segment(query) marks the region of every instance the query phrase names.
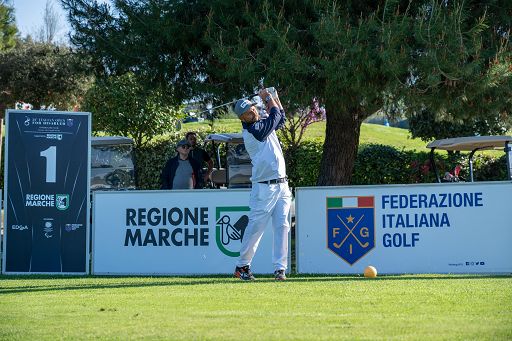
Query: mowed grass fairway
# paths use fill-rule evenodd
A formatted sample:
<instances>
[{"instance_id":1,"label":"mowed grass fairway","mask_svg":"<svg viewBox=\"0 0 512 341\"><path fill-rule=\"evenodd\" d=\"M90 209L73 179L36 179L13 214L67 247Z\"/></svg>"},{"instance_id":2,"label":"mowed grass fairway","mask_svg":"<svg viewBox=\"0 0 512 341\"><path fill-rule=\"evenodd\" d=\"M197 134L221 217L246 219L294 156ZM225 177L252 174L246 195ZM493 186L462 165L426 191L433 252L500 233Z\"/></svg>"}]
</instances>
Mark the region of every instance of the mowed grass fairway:
<instances>
[{"instance_id":1,"label":"mowed grass fairway","mask_svg":"<svg viewBox=\"0 0 512 341\"><path fill-rule=\"evenodd\" d=\"M260 276L257 281L248 283L225 277L83 277L64 278L36 277L0 277L0 340L28 339L32 340L77 339L174 339L261 340L312 339L349 340L357 339L386 340L391 339L512 340L512 276L426 275L388 276L371 279L355 276L297 276L285 282L274 282L272 278Z\"/></svg>"},{"instance_id":2,"label":"mowed grass fairway","mask_svg":"<svg viewBox=\"0 0 512 341\"><path fill-rule=\"evenodd\" d=\"M380 125L363 123L361 127L360 144L368 144L372 143L389 145L399 149L403 148L408 150L429 151L426 147L427 143L418 138L412 139L408 130ZM323 142L325 138L326 122L317 122L307 127L304 136L304 140L316 141ZM214 126L215 132L219 133L223 132L227 133L238 132L242 131L241 122L237 119L221 119L215 121ZM202 122L203 123L194 122L183 124L182 133L189 131L200 130L207 131L209 126L208 123Z\"/></svg>"}]
</instances>

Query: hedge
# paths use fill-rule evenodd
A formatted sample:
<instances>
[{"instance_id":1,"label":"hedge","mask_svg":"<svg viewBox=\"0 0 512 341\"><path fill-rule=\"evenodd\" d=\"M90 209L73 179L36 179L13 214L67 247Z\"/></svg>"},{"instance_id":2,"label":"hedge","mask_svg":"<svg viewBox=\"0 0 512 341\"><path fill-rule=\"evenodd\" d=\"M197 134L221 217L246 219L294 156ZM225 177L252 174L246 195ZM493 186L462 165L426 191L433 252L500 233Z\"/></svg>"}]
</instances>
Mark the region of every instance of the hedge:
<instances>
[{"instance_id":1,"label":"hedge","mask_svg":"<svg viewBox=\"0 0 512 341\"><path fill-rule=\"evenodd\" d=\"M297 150L292 151L284 147L287 167L287 174L289 178L289 183L290 187L299 187L316 186L317 180L319 175L321 158L323 151L323 143L309 141L305 141L299 146Z\"/></svg>"},{"instance_id":2,"label":"hedge","mask_svg":"<svg viewBox=\"0 0 512 341\"><path fill-rule=\"evenodd\" d=\"M352 184L357 185L430 183L436 181L430 162L428 151L420 152L397 149L391 146L376 144L360 145L353 173ZM300 187L315 186L319 174L320 164L323 148L323 142L305 141L297 150L291 151L283 147L286 156L287 170L291 187ZM141 150L138 157L137 162L141 189L158 189L160 172L167 159L174 154L174 145L183 135L177 135L157 140ZM475 181L489 180L487 181L507 180L506 160L505 155L499 158L483 154L478 154L474 157ZM462 165L461 176L469 181L468 154L452 155L445 153L437 153L436 158L436 165L441 177L447 172L452 172L456 165ZM198 135L201 140L206 134L199 131Z\"/></svg>"},{"instance_id":3,"label":"hedge","mask_svg":"<svg viewBox=\"0 0 512 341\"><path fill-rule=\"evenodd\" d=\"M397 149L391 146L376 144L360 145L354 168L352 179L353 185L398 184L429 183L437 182L434 174L429 157L429 151L421 152ZM296 187L315 186L319 171L322 152L322 142L304 142L294 154L287 153L287 163L291 186ZM484 154L477 154L474 158L474 171L475 181L492 181L507 180L506 159L505 155L499 157L495 157ZM446 171L453 173L455 166L461 165L461 177L469 180L468 154L450 154L441 152L436 154L436 166L442 178Z\"/></svg>"},{"instance_id":4,"label":"hedge","mask_svg":"<svg viewBox=\"0 0 512 341\"><path fill-rule=\"evenodd\" d=\"M360 146L353 172L352 184L357 185L430 183L436 182L434 171L430 168L429 151L419 152L398 149L387 145L371 144ZM160 174L165 163L170 157L175 155L175 145L179 140L184 138L184 133L162 136L136 151L136 170L139 181L138 189L160 189ZM305 141L296 150L292 151L283 146L286 156L287 170L291 187L300 187L315 186L319 174L320 164L324 143L316 141ZM477 153L474 158L474 169L475 181L496 181L507 180L506 156L496 157ZM446 153L437 153L436 158L436 165L442 177L446 171L452 172L457 164L462 165L461 176L469 181L468 154L450 155ZM198 131L198 144L202 141L209 132L203 131ZM1 183L3 184L3 161L0 176Z\"/></svg>"},{"instance_id":5,"label":"hedge","mask_svg":"<svg viewBox=\"0 0 512 341\"><path fill-rule=\"evenodd\" d=\"M397 184L430 183L436 182L435 174L429 157L430 151L420 152L400 150L393 147L373 144L371 145L364 145L360 148L355 165L352 182L356 184ZM506 156L496 157L485 154L477 154L474 158L474 173L475 181L494 181L507 180ZM460 178L469 180L469 173L468 154L449 154L445 152L440 152L435 155L436 166L441 178L448 172L453 173L457 165L461 166Z\"/></svg>"}]
</instances>

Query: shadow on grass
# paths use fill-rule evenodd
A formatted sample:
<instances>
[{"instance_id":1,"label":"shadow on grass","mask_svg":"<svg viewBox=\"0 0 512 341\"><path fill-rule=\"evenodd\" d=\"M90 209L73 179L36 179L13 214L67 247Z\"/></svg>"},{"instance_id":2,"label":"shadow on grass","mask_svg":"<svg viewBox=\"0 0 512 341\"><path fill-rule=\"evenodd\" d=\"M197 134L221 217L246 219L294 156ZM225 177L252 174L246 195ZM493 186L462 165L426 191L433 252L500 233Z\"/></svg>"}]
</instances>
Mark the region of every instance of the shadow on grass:
<instances>
[{"instance_id":1,"label":"shadow on grass","mask_svg":"<svg viewBox=\"0 0 512 341\"><path fill-rule=\"evenodd\" d=\"M250 282L245 282L225 275L195 276L150 277L146 276L58 276L42 275L14 276L2 275L0 278L0 294L64 291L81 290L114 289L137 288L185 286L210 285L226 284L239 285L251 285L266 284L274 282L272 275L264 275L258 276L258 280ZM276 282L276 285L287 285L287 283L310 282L344 282L367 281L402 281L407 280L421 281L444 280L468 280L491 279L511 279L512 275L385 275L372 279L368 279L361 276L347 275L305 275L302 274L298 275L289 275L287 282ZM59 287L58 282L53 286L43 285L39 286L35 285L4 288L1 284L2 280L50 280L52 279L69 279L86 280L93 279L110 280L117 279L121 281L133 279L134 281L129 282L105 283L77 283L73 286L68 283ZM137 282L136 279L155 280L150 282Z\"/></svg>"}]
</instances>

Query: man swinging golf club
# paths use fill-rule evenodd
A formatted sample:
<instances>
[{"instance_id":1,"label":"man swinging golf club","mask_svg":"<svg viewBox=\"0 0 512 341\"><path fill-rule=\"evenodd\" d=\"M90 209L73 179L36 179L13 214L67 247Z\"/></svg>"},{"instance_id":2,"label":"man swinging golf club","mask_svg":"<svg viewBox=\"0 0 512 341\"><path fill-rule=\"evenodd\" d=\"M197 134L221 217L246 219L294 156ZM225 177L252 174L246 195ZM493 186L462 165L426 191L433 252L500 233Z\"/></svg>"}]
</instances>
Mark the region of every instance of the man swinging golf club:
<instances>
[{"instance_id":1,"label":"man swinging golf club","mask_svg":"<svg viewBox=\"0 0 512 341\"><path fill-rule=\"evenodd\" d=\"M275 271L275 280L285 280L288 252L288 235L290 228L288 218L291 202L291 193L288 187L284 157L276 132L284 124L285 114L276 91L273 96L267 89L261 89L259 95L266 104L268 118L261 119L258 111L252 102L246 99L241 99L236 102L234 111L242 122L245 147L251 157L252 167L252 190L250 196L250 207L249 222L244 234L237 264L234 275L243 280L254 280L250 266L266 226L271 218L273 229L273 252L272 259Z\"/></svg>"}]
</instances>

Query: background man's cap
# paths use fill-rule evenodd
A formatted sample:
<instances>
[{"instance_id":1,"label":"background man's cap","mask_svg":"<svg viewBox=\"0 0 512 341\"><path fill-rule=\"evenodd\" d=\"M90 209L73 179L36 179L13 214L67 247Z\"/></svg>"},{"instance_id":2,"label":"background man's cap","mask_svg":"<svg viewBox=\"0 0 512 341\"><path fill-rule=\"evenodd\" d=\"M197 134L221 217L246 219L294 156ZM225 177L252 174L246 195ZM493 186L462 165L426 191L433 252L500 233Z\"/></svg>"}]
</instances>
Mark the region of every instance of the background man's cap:
<instances>
[{"instance_id":1,"label":"background man's cap","mask_svg":"<svg viewBox=\"0 0 512 341\"><path fill-rule=\"evenodd\" d=\"M190 145L186 139L184 139L180 140L176 145L176 149L177 148L181 146L186 145L190 146Z\"/></svg>"},{"instance_id":2,"label":"background man's cap","mask_svg":"<svg viewBox=\"0 0 512 341\"><path fill-rule=\"evenodd\" d=\"M239 117L248 110L251 106L256 105L250 101L246 99L241 99L236 102L234 110L238 117Z\"/></svg>"}]
</instances>

